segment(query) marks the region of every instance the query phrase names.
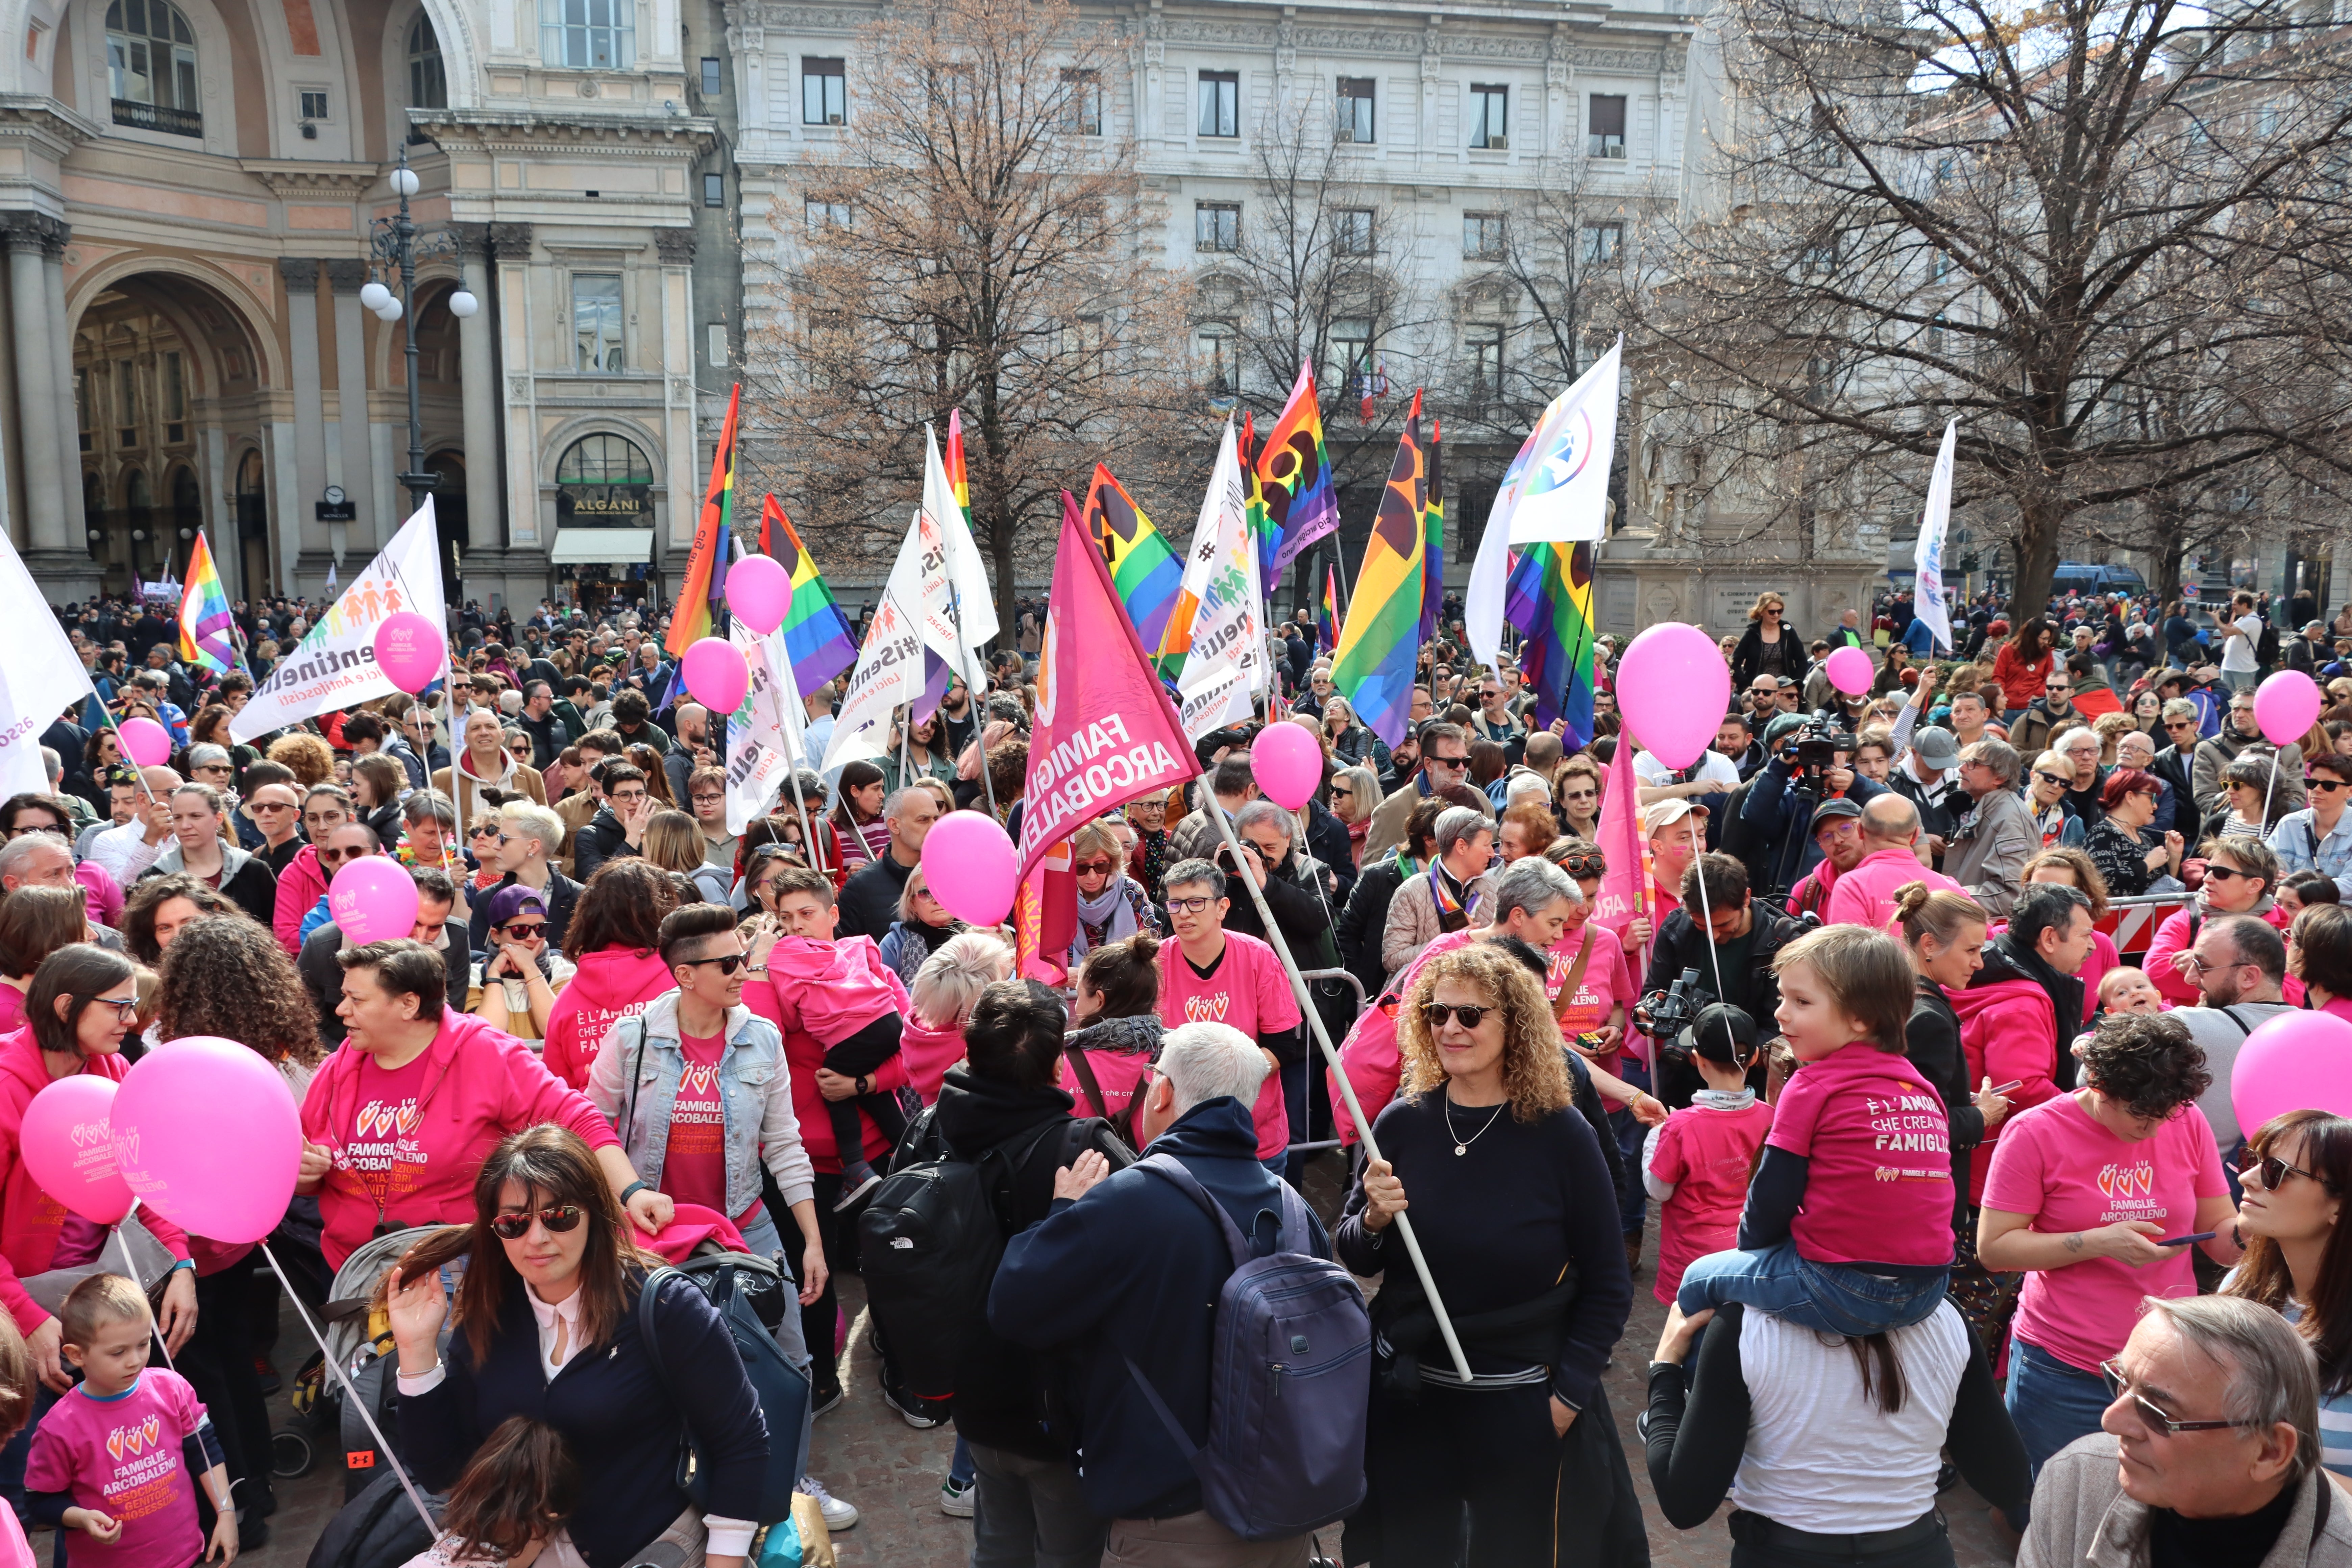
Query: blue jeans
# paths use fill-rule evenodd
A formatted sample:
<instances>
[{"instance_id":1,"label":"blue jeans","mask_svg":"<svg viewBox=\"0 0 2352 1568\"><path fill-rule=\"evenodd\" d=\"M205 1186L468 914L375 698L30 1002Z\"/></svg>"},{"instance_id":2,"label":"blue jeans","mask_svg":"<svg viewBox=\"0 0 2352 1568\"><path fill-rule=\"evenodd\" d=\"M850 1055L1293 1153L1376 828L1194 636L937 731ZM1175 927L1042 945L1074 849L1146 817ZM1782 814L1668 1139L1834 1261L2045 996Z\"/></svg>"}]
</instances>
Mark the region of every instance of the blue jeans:
<instances>
[{"instance_id":1,"label":"blue jeans","mask_svg":"<svg viewBox=\"0 0 2352 1568\"><path fill-rule=\"evenodd\" d=\"M2012 1336L2006 1398L2007 1408L2027 1453L2031 1470L2035 1479L2047 1460L2073 1441L2099 1430L2103 1414L2113 1400L2103 1377L2068 1365L2021 1337ZM2011 1521L2021 1531L2025 1520Z\"/></svg>"},{"instance_id":2,"label":"blue jeans","mask_svg":"<svg viewBox=\"0 0 2352 1568\"><path fill-rule=\"evenodd\" d=\"M1942 1273L1923 1280L1882 1277L1843 1266L1815 1263L1798 1258L1793 1242L1785 1241L1769 1249L1717 1252L1695 1260L1685 1273L1676 1300L1685 1315L1736 1301L1822 1332L1854 1337L1906 1326L1929 1317L1944 1299L1948 1276Z\"/></svg>"},{"instance_id":3,"label":"blue jeans","mask_svg":"<svg viewBox=\"0 0 2352 1568\"><path fill-rule=\"evenodd\" d=\"M1646 1193L1642 1173L1642 1156L1650 1129L1639 1121L1629 1107L1612 1106L1607 1112L1608 1122L1617 1142L1627 1178L1625 1189L1619 1194L1622 1235L1629 1238L1639 1237L1643 1232L1646 1215ZM1630 1085L1648 1092L1654 1086L1649 1068L1627 1055L1620 1057L1617 1075Z\"/></svg>"}]
</instances>

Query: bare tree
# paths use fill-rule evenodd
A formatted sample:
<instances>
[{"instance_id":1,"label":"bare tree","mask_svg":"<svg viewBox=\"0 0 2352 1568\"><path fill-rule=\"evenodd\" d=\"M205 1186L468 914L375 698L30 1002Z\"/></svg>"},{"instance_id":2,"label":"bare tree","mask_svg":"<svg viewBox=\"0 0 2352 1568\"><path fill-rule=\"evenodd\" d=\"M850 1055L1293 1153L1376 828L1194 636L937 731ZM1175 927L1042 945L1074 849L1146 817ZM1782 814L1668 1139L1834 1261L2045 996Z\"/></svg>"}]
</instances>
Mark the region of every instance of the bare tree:
<instances>
[{"instance_id":1,"label":"bare tree","mask_svg":"<svg viewBox=\"0 0 2352 1568\"><path fill-rule=\"evenodd\" d=\"M1050 552L1062 487L1078 488L1097 453L1118 450L1123 477L1147 485L1186 460L1202 426L1184 334L1186 280L1157 264L1161 213L1139 179L1133 143L1113 134L1112 87L1125 74L1110 32L1081 19L1068 0L1004 6L976 0L932 0L891 9L861 39L844 146L774 204L775 254L759 258L783 306L747 333L754 436L768 472L784 475L814 522L847 531L882 559L902 536L920 487L924 423L963 410L974 534L993 566L1001 622L1012 626L1016 568L1036 568Z\"/></svg>"},{"instance_id":2,"label":"bare tree","mask_svg":"<svg viewBox=\"0 0 2352 1568\"><path fill-rule=\"evenodd\" d=\"M1916 500L1948 416L1960 419L1958 503L2016 550L2018 603L2040 605L2069 531L2162 547L2202 489L2274 462L2340 470L2348 387L2327 336L2344 308L2352 117L2340 56L2274 0L2228 16L2165 0L2095 0L2020 14L1991 0L1922 0L1902 7L1845 0L1733 0L1721 17L1724 122L1712 149L1711 199L1690 215L1640 309L1646 330L1687 372L1689 412L1706 432L1708 484L1732 487L1762 527L1837 526Z\"/></svg>"}]
</instances>

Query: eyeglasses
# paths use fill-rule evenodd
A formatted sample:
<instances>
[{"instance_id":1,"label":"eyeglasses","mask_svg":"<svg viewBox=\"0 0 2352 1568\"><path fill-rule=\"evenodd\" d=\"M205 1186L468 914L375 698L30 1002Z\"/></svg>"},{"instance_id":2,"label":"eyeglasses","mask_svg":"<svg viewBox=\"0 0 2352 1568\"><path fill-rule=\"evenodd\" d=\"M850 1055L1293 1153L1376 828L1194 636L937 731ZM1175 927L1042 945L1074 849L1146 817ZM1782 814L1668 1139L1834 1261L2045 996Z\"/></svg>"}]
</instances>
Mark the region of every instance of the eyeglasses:
<instances>
[{"instance_id":1,"label":"eyeglasses","mask_svg":"<svg viewBox=\"0 0 2352 1568\"><path fill-rule=\"evenodd\" d=\"M710 793L696 793L690 797L695 805L714 805L721 803L725 798L723 794Z\"/></svg>"},{"instance_id":2,"label":"eyeglasses","mask_svg":"<svg viewBox=\"0 0 2352 1568\"><path fill-rule=\"evenodd\" d=\"M2207 879L2219 879L2224 882L2233 879L2258 879L2256 874L2237 869L2222 864L2209 862L2205 873Z\"/></svg>"},{"instance_id":3,"label":"eyeglasses","mask_svg":"<svg viewBox=\"0 0 2352 1568\"><path fill-rule=\"evenodd\" d=\"M360 846L341 849L329 847L320 847L315 851L316 858L322 862L331 863L366 857L369 851Z\"/></svg>"},{"instance_id":4,"label":"eyeglasses","mask_svg":"<svg viewBox=\"0 0 2352 1568\"><path fill-rule=\"evenodd\" d=\"M1432 1003L1423 1005L1423 1015L1431 1028L1443 1028L1451 1021L1458 1020L1464 1028L1475 1030L1488 1013L1499 1010L1497 1005L1450 1005Z\"/></svg>"},{"instance_id":5,"label":"eyeglasses","mask_svg":"<svg viewBox=\"0 0 2352 1568\"><path fill-rule=\"evenodd\" d=\"M77 998L91 1007L104 1006L115 1008L121 1021L127 1024L134 1020L139 1008L139 1002L135 996L127 999L98 996L80 996Z\"/></svg>"},{"instance_id":6,"label":"eyeglasses","mask_svg":"<svg viewBox=\"0 0 2352 1568\"><path fill-rule=\"evenodd\" d=\"M716 965L723 975L732 976L747 961L747 955L738 953L679 962L680 965L691 967L706 965Z\"/></svg>"},{"instance_id":7,"label":"eyeglasses","mask_svg":"<svg viewBox=\"0 0 2352 1568\"><path fill-rule=\"evenodd\" d=\"M2261 1185L2266 1190L2274 1192L2282 1188L2289 1176L2301 1176L2326 1186L2326 1181L2314 1173L2293 1165L2275 1155L2257 1154L2250 1149L2242 1152L2239 1163L2241 1173L2246 1175L2259 1175Z\"/></svg>"},{"instance_id":8,"label":"eyeglasses","mask_svg":"<svg viewBox=\"0 0 2352 1568\"><path fill-rule=\"evenodd\" d=\"M1171 898L1167 900L1167 907L1172 914L1196 914L1205 910L1217 900L1208 896L1185 898Z\"/></svg>"},{"instance_id":9,"label":"eyeglasses","mask_svg":"<svg viewBox=\"0 0 2352 1568\"><path fill-rule=\"evenodd\" d=\"M2253 1424L2231 1419L2178 1420L2172 1417L2144 1396L2133 1392L2130 1382L2115 1361L2100 1363L2099 1369L2111 1394L2119 1398L2128 1394L2138 1415L2151 1429L2168 1436L2187 1432L2226 1429Z\"/></svg>"},{"instance_id":10,"label":"eyeglasses","mask_svg":"<svg viewBox=\"0 0 2352 1568\"><path fill-rule=\"evenodd\" d=\"M2193 719L2181 718L2164 721L2164 727L2168 731L2194 730L2197 726L2197 721Z\"/></svg>"},{"instance_id":11,"label":"eyeglasses","mask_svg":"<svg viewBox=\"0 0 2352 1568\"><path fill-rule=\"evenodd\" d=\"M510 921L493 929L522 940L533 940L541 937L546 928L546 921L542 920L532 921Z\"/></svg>"},{"instance_id":12,"label":"eyeglasses","mask_svg":"<svg viewBox=\"0 0 2352 1568\"><path fill-rule=\"evenodd\" d=\"M584 1215L584 1210L578 1205L562 1205L538 1210L497 1215L489 1222L493 1234L504 1240L519 1240L528 1234L534 1219L551 1234L566 1234L577 1228Z\"/></svg>"},{"instance_id":13,"label":"eyeglasses","mask_svg":"<svg viewBox=\"0 0 2352 1568\"><path fill-rule=\"evenodd\" d=\"M257 813L268 812L271 813L295 811L297 807L290 803L261 802L248 802L247 809L251 812Z\"/></svg>"},{"instance_id":14,"label":"eyeglasses","mask_svg":"<svg viewBox=\"0 0 2352 1568\"><path fill-rule=\"evenodd\" d=\"M1075 875L1082 876L1094 875L1108 875L1113 870L1116 863L1109 858L1095 858L1073 863L1071 869Z\"/></svg>"}]
</instances>

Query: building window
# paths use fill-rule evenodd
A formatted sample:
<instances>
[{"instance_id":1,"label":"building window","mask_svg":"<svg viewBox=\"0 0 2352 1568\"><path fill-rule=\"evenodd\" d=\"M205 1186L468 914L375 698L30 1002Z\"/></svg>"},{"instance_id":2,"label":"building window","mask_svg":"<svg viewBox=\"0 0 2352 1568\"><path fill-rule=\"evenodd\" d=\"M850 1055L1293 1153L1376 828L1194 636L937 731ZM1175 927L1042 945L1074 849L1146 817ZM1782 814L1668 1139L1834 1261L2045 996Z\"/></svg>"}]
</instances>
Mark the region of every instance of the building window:
<instances>
[{"instance_id":1,"label":"building window","mask_svg":"<svg viewBox=\"0 0 2352 1568\"><path fill-rule=\"evenodd\" d=\"M303 121L325 121L329 120L329 93L324 89L298 89L298 120Z\"/></svg>"},{"instance_id":2,"label":"building window","mask_svg":"<svg viewBox=\"0 0 2352 1568\"><path fill-rule=\"evenodd\" d=\"M1626 99L1624 95L1595 95L1589 98L1588 122L1588 155L1593 158L1625 159Z\"/></svg>"},{"instance_id":3,"label":"building window","mask_svg":"<svg viewBox=\"0 0 2352 1568\"><path fill-rule=\"evenodd\" d=\"M709 363L712 367L726 367L730 358L728 329L724 322L710 322L707 329L707 353Z\"/></svg>"},{"instance_id":4,"label":"building window","mask_svg":"<svg viewBox=\"0 0 2352 1568\"><path fill-rule=\"evenodd\" d=\"M1346 395L1359 397L1370 395L1373 368L1370 322L1363 319L1337 319L1330 325L1330 337L1340 384L1347 388Z\"/></svg>"},{"instance_id":5,"label":"building window","mask_svg":"<svg viewBox=\"0 0 2352 1568\"><path fill-rule=\"evenodd\" d=\"M1504 327L1499 323L1473 322L1465 331L1465 349L1468 360L1471 386L1474 396L1481 400L1500 397L1503 358Z\"/></svg>"},{"instance_id":6,"label":"building window","mask_svg":"<svg viewBox=\"0 0 2352 1568\"><path fill-rule=\"evenodd\" d=\"M1072 69L1062 70L1061 79L1066 98L1062 121L1065 133L1091 136L1102 136L1104 128L1104 101L1099 74L1096 69Z\"/></svg>"},{"instance_id":7,"label":"building window","mask_svg":"<svg viewBox=\"0 0 2352 1568\"><path fill-rule=\"evenodd\" d=\"M1507 149L1508 145L1508 87L1502 85L1475 84L1471 86L1471 132L1469 145L1474 148Z\"/></svg>"},{"instance_id":8,"label":"building window","mask_svg":"<svg viewBox=\"0 0 2352 1568\"><path fill-rule=\"evenodd\" d=\"M1242 206L1237 203L1196 203L1195 249L1202 252L1234 252L1240 248L1239 229Z\"/></svg>"},{"instance_id":9,"label":"building window","mask_svg":"<svg viewBox=\"0 0 2352 1568\"><path fill-rule=\"evenodd\" d=\"M825 228L848 228L851 225L850 205L844 201L816 197L804 198L804 226L812 232Z\"/></svg>"},{"instance_id":10,"label":"building window","mask_svg":"<svg viewBox=\"0 0 2352 1568\"><path fill-rule=\"evenodd\" d=\"M159 362L161 386L162 416L165 424L164 440L170 444L177 444L185 440L186 405L184 359L180 352L163 353Z\"/></svg>"},{"instance_id":11,"label":"building window","mask_svg":"<svg viewBox=\"0 0 2352 1568\"><path fill-rule=\"evenodd\" d=\"M628 68L634 61L634 0L541 0L549 19L543 26L543 52L548 65L571 68L617 70Z\"/></svg>"},{"instance_id":12,"label":"building window","mask_svg":"<svg viewBox=\"0 0 2352 1568\"><path fill-rule=\"evenodd\" d=\"M1492 260L1503 258L1506 242L1505 216L1498 213L1465 213L1463 219L1463 257L1471 259Z\"/></svg>"},{"instance_id":13,"label":"building window","mask_svg":"<svg viewBox=\"0 0 2352 1568\"><path fill-rule=\"evenodd\" d=\"M1195 328L1195 352L1202 364L1205 386L1212 399L1230 402L1236 394L1239 378L1233 328L1225 322L1205 322Z\"/></svg>"},{"instance_id":14,"label":"building window","mask_svg":"<svg viewBox=\"0 0 2352 1568\"><path fill-rule=\"evenodd\" d=\"M1234 138L1238 136L1238 72L1202 72L1199 75L1197 135L1205 138Z\"/></svg>"},{"instance_id":15,"label":"building window","mask_svg":"<svg viewBox=\"0 0 2352 1568\"><path fill-rule=\"evenodd\" d=\"M194 137L202 135L199 84L194 35L184 16L166 0L113 0L106 12L106 34L112 123L134 128Z\"/></svg>"},{"instance_id":16,"label":"building window","mask_svg":"<svg viewBox=\"0 0 2352 1568\"><path fill-rule=\"evenodd\" d=\"M1371 209L1339 209L1334 216L1335 247L1339 254L1355 257L1371 257L1375 248L1375 215Z\"/></svg>"},{"instance_id":17,"label":"building window","mask_svg":"<svg viewBox=\"0 0 2352 1568\"><path fill-rule=\"evenodd\" d=\"M118 445L126 448L141 445L138 388L134 363L129 360L119 360L114 366L115 408Z\"/></svg>"},{"instance_id":18,"label":"building window","mask_svg":"<svg viewBox=\"0 0 2352 1568\"><path fill-rule=\"evenodd\" d=\"M1605 263L1617 259L1622 243L1622 224L1583 225L1580 237L1580 258L1586 264Z\"/></svg>"},{"instance_id":19,"label":"building window","mask_svg":"<svg viewBox=\"0 0 2352 1568\"><path fill-rule=\"evenodd\" d=\"M726 205L724 174L720 173L704 173L702 177L703 194L703 205L707 208L723 208Z\"/></svg>"},{"instance_id":20,"label":"building window","mask_svg":"<svg viewBox=\"0 0 2352 1568\"><path fill-rule=\"evenodd\" d=\"M719 58L705 57L700 59L701 92L706 99L722 95L723 86L721 62Z\"/></svg>"},{"instance_id":21,"label":"building window","mask_svg":"<svg viewBox=\"0 0 2352 1568\"><path fill-rule=\"evenodd\" d=\"M599 434L585 437L565 450L556 469L558 526L576 523L636 525L651 517L650 491L654 478L648 459L634 443L617 435Z\"/></svg>"},{"instance_id":22,"label":"building window","mask_svg":"<svg viewBox=\"0 0 2352 1568\"><path fill-rule=\"evenodd\" d=\"M410 107L446 108L447 104L446 86L443 58L435 31L427 16L420 12L408 32L406 46L409 88L408 103Z\"/></svg>"},{"instance_id":23,"label":"building window","mask_svg":"<svg viewBox=\"0 0 2352 1568\"><path fill-rule=\"evenodd\" d=\"M582 371L617 372L625 368L622 327L622 279L616 274L575 274L572 279L573 329L577 344L576 365Z\"/></svg>"},{"instance_id":24,"label":"building window","mask_svg":"<svg viewBox=\"0 0 2352 1568\"><path fill-rule=\"evenodd\" d=\"M1371 143L1376 140L1376 82L1370 79L1338 79L1338 138L1341 142Z\"/></svg>"},{"instance_id":25,"label":"building window","mask_svg":"<svg viewBox=\"0 0 2352 1568\"><path fill-rule=\"evenodd\" d=\"M803 58L802 64L802 116L803 124L839 126L845 123L845 62L842 59Z\"/></svg>"}]
</instances>

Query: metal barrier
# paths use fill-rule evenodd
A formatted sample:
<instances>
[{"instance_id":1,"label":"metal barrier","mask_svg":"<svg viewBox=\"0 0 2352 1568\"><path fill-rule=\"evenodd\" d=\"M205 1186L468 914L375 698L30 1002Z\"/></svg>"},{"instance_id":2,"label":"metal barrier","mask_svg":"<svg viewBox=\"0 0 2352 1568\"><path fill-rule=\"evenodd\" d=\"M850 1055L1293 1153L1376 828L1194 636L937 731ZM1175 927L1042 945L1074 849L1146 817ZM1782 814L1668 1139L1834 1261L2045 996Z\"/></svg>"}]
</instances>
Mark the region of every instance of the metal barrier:
<instances>
[{"instance_id":1,"label":"metal barrier","mask_svg":"<svg viewBox=\"0 0 2352 1568\"><path fill-rule=\"evenodd\" d=\"M2110 900L2108 914L2098 922L2096 928L2109 935L2119 953L2146 953L2163 921L2179 910L2191 906L2195 895L2180 891Z\"/></svg>"}]
</instances>

